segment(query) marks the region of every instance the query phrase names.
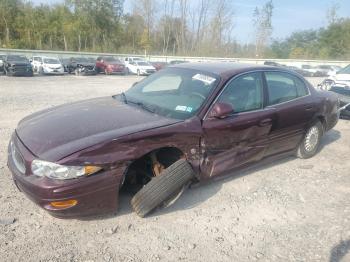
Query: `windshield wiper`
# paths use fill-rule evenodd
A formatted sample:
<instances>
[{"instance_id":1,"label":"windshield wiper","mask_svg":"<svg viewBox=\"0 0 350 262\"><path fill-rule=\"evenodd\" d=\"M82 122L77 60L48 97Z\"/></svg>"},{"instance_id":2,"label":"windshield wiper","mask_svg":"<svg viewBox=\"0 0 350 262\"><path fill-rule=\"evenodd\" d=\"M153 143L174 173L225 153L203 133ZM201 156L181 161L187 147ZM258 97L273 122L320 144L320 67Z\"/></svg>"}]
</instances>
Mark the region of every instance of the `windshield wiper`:
<instances>
[{"instance_id":1,"label":"windshield wiper","mask_svg":"<svg viewBox=\"0 0 350 262\"><path fill-rule=\"evenodd\" d=\"M139 101L134 101L128 100L128 102L139 106L143 109L149 112L154 113L155 113L155 112L154 108L151 107Z\"/></svg>"}]
</instances>

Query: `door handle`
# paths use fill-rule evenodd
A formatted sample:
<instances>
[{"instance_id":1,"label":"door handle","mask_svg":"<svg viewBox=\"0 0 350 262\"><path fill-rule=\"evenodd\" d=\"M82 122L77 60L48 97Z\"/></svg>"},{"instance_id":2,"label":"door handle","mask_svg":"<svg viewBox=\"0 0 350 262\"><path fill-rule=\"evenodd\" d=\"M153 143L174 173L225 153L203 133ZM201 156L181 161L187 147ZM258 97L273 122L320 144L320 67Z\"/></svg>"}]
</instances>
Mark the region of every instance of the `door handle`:
<instances>
[{"instance_id":1,"label":"door handle","mask_svg":"<svg viewBox=\"0 0 350 262\"><path fill-rule=\"evenodd\" d=\"M309 111L313 110L313 106L308 106L304 109L307 111Z\"/></svg>"},{"instance_id":2,"label":"door handle","mask_svg":"<svg viewBox=\"0 0 350 262\"><path fill-rule=\"evenodd\" d=\"M270 125L272 123L272 119L264 119L259 122L259 126L263 127L266 126Z\"/></svg>"}]
</instances>

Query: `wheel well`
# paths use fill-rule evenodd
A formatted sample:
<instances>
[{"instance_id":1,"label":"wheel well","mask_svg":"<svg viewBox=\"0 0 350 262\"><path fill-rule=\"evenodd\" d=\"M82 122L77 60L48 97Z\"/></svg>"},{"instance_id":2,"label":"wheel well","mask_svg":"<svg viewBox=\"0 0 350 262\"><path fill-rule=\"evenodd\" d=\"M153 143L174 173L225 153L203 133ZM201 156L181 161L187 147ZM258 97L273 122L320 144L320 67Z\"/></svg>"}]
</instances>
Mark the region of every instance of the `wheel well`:
<instances>
[{"instance_id":1,"label":"wheel well","mask_svg":"<svg viewBox=\"0 0 350 262\"><path fill-rule=\"evenodd\" d=\"M122 185L122 189L135 193L151 180L152 177L159 175L161 171L165 169L178 160L185 157L184 153L179 149L175 147L162 147L164 148L155 149L139 158L135 160L129 165L125 174L124 181Z\"/></svg>"},{"instance_id":2,"label":"wheel well","mask_svg":"<svg viewBox=\"0 0 350 262\"><path fill-rule=\"evenodd\" d=\"M321 123L325 132L326 129L326 121L324 116L318 116L317 118Z\"/></svg>"}]
</instances>

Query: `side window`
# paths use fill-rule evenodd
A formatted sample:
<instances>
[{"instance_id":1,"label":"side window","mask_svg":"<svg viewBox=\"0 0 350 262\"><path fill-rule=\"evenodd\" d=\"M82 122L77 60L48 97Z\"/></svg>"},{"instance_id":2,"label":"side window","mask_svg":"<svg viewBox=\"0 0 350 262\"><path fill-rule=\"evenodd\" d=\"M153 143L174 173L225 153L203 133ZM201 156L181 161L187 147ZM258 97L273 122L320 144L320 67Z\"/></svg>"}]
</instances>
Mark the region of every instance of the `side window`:
<instances>
[{"instance_id":1,"label":"side window","mask_svg":"<svg viewBox=\"0 0 350 262\"><path fill-rule=\"evenodd\" d=\"M294 84L295 84L297 89L297 93L298 97L306 96L308 94L308 90L304 82L297 77L293 76L294 80Z\"/></svg>"},{"instance_id":2,"label":"side window","mask_svg":"<svg viewBox=\"0 0 350 262\"><path fill-rule=\"evenodd\" d=\"M263 105L263 84L262 77L261 73L250 73L239 77L230 82L225 88L225 89L218 99L219 102L223 102L231 104L233 108L235 113L244 112L261 109Z\"/></svg>"},{"instance_id":3,"label":"side window","mask_svg":"<svg viewBox=\"0 0 350 262\"><path fill-rule=\"evenodd\" d=\"M99 57L95 60L100 61L103 59L100 57Z\"/></svg>"},{"instance_id":4,"label":"side window","mask_svg":"<svg viewBox=\"0 0 350 262\"><path fill-rule=\"evenodd\" d=\"M293 99L307 95L307 89L304 83L297 77L287 73L279 72L266 72L265 74L266 78L269 98L268 105L273 105L293 100Z\"/></svg>"}]
</instances>

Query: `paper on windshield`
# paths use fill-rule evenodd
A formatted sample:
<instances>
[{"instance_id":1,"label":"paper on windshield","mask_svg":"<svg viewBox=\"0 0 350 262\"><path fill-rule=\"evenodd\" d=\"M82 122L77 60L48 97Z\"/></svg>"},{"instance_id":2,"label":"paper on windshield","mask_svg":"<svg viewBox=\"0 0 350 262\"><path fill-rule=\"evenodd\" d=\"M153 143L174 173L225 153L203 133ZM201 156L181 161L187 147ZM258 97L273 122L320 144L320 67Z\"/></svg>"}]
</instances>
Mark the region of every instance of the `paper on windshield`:
<instances>
[{"instance_id":1,"label":"paper on windshield","mask_svg":"<svg viewBox=\"0 0 350 262\"><path fill-rule=\"evenodd\" d=\"M210 76L202 74L197 74L193 76L192 79L194 80L198 80L203 82L208 85L211 85L216 79Z\"/></svg>"}]
</instances>

